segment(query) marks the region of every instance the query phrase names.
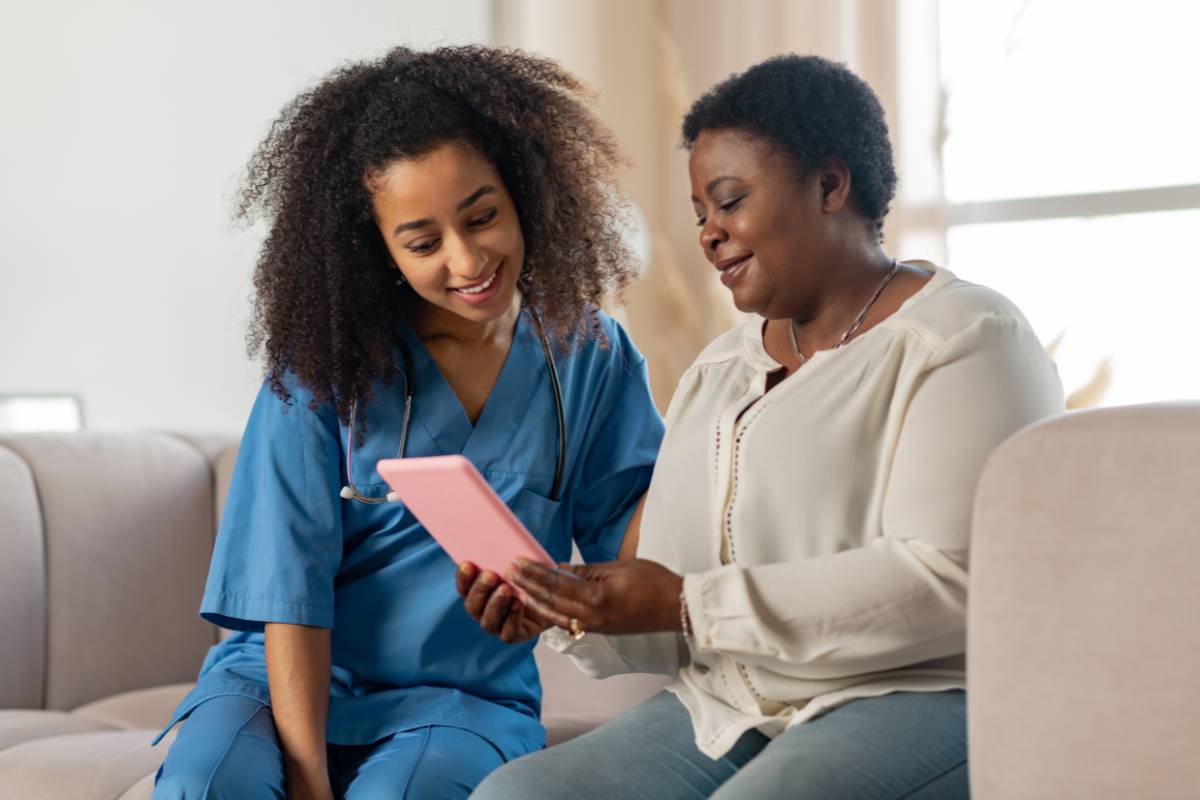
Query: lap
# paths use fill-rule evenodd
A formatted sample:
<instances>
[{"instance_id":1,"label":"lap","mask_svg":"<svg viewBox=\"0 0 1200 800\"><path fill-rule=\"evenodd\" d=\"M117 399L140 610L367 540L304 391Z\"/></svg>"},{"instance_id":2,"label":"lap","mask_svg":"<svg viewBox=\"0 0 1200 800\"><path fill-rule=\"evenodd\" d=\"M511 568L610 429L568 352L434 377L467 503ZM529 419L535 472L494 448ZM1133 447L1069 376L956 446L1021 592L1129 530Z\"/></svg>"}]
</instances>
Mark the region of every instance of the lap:
<instances>
[{"instance_id":1,"label":"lap","mask_svg":"<svg viewBox=\"0 0 1200 800\"><path fill-rule=\"evenodd\" d=\"M960 691L929 693L898 693L852 701L806 723L786 730L714 794L712 800L753 800L784 797L805 798L853 798L857 800L954 800L967 797L965 694Z\"/></svg>"},{"instance_id":2,"label":"lap","mask_svg":"<svg viewBox=\"0 0 1200 800\"><path fill-rule=\"evenodd\" d=\"M393 800L397 798L452 800L465 799L484 777L503 763L503 757L486 739L470 731L456 727L430 726L396 734L372 745L331 748L331 767L336 770L335 793L349 800Z\"/></svg>"},{"instance_id":3,"label":"lap","mask_svg":"<svg viewBox=\"0 0 1200 800\"><path fill-rule=\"evenodd\" d=\"M696 749L688 712L674 695L663 692L605 725L569 741L510 762L484 781L473 797L479 800L503 800L510 797L537 798L571 797L585 800L629 797L650 800L697 800L708 797L770 741L762 734L750 731L721 759L711 760Z\"/></svg>"},{"instance_id":4,"label":"lap","mask_svg":"<svg viewBox=\"0 0 1200 800\"><path fill-rule=\"evenodd\" d=\"M663 800L714 798L720 800L790 797L935 800L966 797L965 701L963 692L900 693L852 701L809 722L789 729L772 740L754 730L744 734L727 755L714 761L698 751L688 713L675 696L664 692L614 721L576 739L507 764L482 783L475 797L484 800L518 797L640 798Z\"/></svg>"},{"instance_id":5,"label":"lap","mask_svg":"<svg viewBox=\"0 0 1200 800\"><path fill-rule=\"evenodd\" d=\"M156 800L191 800L195 798L285 798L285 774L282 753L269 707L246 696L217 696L198 705L183 722L158 775L153 795ZM485 738L466 730L452 727L432 726L399 733L364 746L329 746L331 781L337 796L353 800L371 800L375 798L466 798L483 777L504 762L500 754Z\"/></svg>"}]
</instances>

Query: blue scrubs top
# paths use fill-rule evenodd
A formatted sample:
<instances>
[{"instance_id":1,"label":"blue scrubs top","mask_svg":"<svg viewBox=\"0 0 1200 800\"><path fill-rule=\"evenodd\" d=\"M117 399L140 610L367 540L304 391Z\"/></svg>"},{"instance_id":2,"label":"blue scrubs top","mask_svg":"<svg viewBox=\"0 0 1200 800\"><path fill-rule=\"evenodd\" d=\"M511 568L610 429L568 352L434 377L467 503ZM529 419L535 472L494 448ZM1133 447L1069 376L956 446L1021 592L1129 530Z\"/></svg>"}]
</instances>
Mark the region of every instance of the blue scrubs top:
<instances>
[{"instance_id":1,"label":"blue scrubs top","mask_svg":"<svg viewBox=\"0 0 1200 800\"><path fill-rule=\"evenodd\" d=\"M287 384L294 401L286 405L264 384L250 415L229 488L201 608L203 618L237 632L208 651L196 687L179 706L167 730L203 701L217 695L240 693L270 705L262 630L266 621L332 628L332 668L327 740L336 744L367 744L397 732L429 725L460 726L485 737L508 759L544 747L545 735L539 720L541 690L531 642L513 646L483 632L466 612L454 584L456 565L401 503L370 505L342 499L347 431L329 404L310 409L311 394L293 380ZM415 394L405 456L464 454L556 560L569 561L573 540L587 561L615 559L634 505L647 488L664 428L649 393L645 362L622 328L605 314L600 318L610 346L589 339L558 359L567 430L562 500L549 500L557 458L557 422L553 391L541 343L527 312L521 313L508 357L474 427L422 342L406 324L399 327L414 360ZM378 383L373 401L358 410L368 425L365 441L353 449L354 482L365 495L382 497L389 489L374 468L378 459L396 457L403 410L404 383L399 377L390 388Z\"/></svg>"}]
</instances>

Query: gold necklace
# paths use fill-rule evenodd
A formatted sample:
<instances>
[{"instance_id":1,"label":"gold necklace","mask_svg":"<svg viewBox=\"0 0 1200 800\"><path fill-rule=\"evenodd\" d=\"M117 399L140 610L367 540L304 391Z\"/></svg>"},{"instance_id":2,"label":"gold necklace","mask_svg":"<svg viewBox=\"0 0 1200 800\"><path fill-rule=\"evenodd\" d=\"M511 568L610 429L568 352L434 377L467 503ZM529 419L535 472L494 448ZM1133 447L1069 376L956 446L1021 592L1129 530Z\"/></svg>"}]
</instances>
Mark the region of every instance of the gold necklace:
<instances>
[{"instance_id":1,"label":"gold necklace","mask_svg":"<svg viewBox=\"0 0 1200 800\"><path fill-rule=\"evenodd\" d=\"M844 345L862 324L869 310L899 270L899 263L893 259L890 270L877 287L873 294L832 349L837 349ZM794 320L788 319L788 329L793 353L802 367L809 359L799 349L797 339Z\"/></svg>"}]
</instances>

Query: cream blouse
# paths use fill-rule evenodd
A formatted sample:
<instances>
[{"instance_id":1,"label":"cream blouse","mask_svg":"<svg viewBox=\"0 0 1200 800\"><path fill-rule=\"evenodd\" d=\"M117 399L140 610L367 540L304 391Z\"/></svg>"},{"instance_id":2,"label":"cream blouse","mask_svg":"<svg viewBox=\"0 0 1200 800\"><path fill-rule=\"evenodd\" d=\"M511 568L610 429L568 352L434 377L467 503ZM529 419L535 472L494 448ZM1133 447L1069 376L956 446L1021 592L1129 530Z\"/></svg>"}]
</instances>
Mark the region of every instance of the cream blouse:
<instances>
[{"instance_id":1,"label":"cream blouse","mask_svg":"<svg viewBox=\"0 0 1200 800\"><path fill-rule=\"evenodd\" d=\"M717 759L751 728L771 736L852 699L900 691L939 691L964 687L965 617L970 524L975 485L987 456L1017 429L1064 410L1063 392L1055 367L1019 310L1001 295L924 262L914 262L934 276L894 314L839 349L822 351L767 393L767 375L781 367L762 346L762 319L754 318L716 339L683 375L667 413L667 428L642 519L638 554L684 575L684 594L695 638L689 644L680 633L587 637L575 643L558 631L547 632L548 642L595 677L631 671L677 675L670 689L689 710L699 750Z\"/></svg>"}]
</instances>

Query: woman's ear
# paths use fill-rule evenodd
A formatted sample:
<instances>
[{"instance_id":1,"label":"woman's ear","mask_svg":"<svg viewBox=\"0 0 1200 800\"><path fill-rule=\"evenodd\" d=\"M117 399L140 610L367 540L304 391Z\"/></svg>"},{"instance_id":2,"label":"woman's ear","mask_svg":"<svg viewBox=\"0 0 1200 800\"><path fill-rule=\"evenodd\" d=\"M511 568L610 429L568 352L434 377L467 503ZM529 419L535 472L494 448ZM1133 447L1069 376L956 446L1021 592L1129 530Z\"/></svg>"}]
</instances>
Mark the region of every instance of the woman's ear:
<instances>
[{"instance_id":1,"label":"woman's ear","mask_svg":"<svg viewBox=\"0 0 1200 800\"><path fill-rule=\"evenodd\" d=\"M827 213L835 213L841 210L848 202L851 184L851 175L848 167L840 158L832 157L824 162L819 169L819 175L823 210Z\"/></svg>"}]
</instances>

